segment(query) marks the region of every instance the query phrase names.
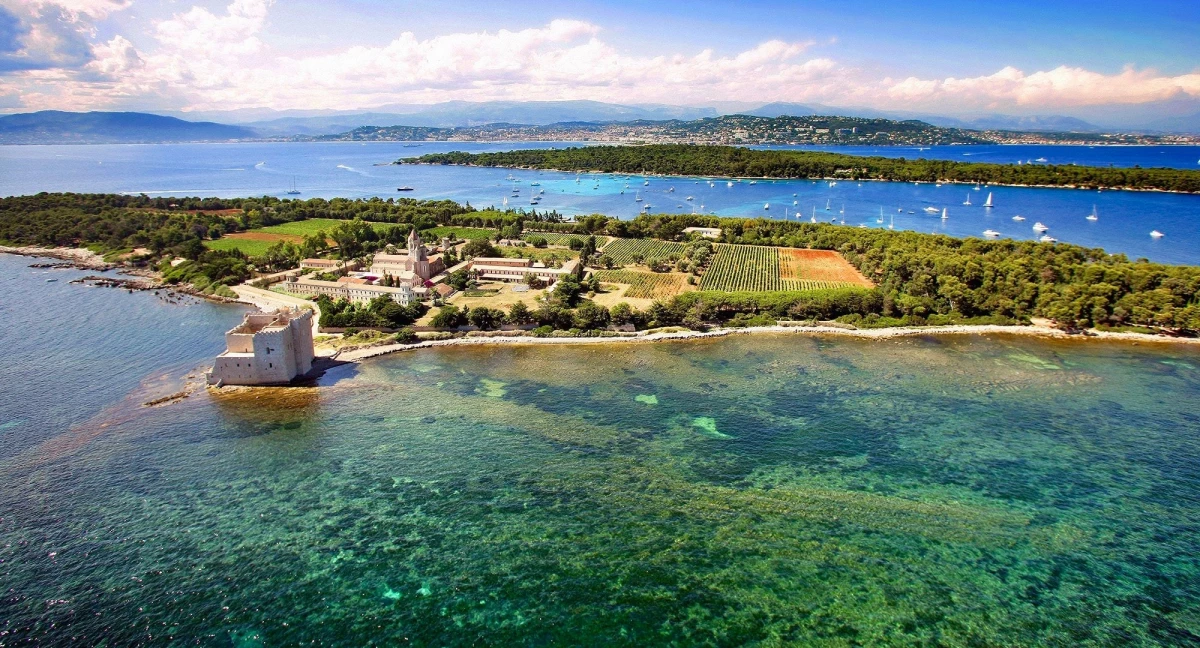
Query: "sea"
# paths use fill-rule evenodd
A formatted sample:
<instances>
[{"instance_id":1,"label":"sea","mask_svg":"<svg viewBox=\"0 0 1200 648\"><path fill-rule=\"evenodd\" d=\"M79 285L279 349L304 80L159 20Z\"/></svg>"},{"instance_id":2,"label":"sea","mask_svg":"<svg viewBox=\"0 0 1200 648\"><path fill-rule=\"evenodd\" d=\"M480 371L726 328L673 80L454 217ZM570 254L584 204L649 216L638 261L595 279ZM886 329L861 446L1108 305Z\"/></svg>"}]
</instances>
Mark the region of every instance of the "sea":
<instances>
[{"instance_id":1,"label":"sea","mask_svg":"<svg viewBox=\"0 0 1200 648\"><path fill-rule=\"evenodd\" d=\"M192 395L164 405L147 405L200 375L246 308L157 294L71 284L84 270L29 268L35 259L0 255L0 385L0 646L753 645L1179 646L1200 644L1200 354L1195 346L993 336L923 336L880 341L784 334L631 345L457 347L405 352L332 369L313 387Z\"/></svg>"},{"instance_id":2,"label":"sea","mask_svg":"<svg viewBox=\"0 0 1200 648\"><path fill-rule=\"evenodd\" d=\"M1200 264L1200 196L1150 192L982 186L959 184L746 180L730 182L717 178L590 174L435 166L391 165L399 158L456 150L475 152L584 145L570 142L427 143L375 142L49 146L0 146L0 196L19 195L48 191L143 193L152 196L286 197L294 185L301 198L361 197L450 199L476 206L559 212L567 216L600 213L627 219L642 213L694 213L835 223L849 227L888 228L941 233L957 237L980 237L989 229L1006 238L1033 240L1043 235L1032 228L1040 222L1056 240L1168 264ZM1044 159L1049 163L1200 169L1200 146L1084 146L986 145L918 147L822 147L818 150L865 155L1014 163ZM984 207L990 193L994 207Z\"/></svg>"}]
</instances>

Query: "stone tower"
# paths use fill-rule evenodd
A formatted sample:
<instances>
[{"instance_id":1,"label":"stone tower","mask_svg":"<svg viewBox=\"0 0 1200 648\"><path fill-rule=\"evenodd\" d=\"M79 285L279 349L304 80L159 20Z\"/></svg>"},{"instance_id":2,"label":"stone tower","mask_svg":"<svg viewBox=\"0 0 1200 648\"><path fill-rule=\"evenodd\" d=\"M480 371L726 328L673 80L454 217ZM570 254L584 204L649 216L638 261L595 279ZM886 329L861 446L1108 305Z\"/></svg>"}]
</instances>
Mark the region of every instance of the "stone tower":
<instances>
[{"instance_id":1,"label":"stone tower","mask_svg":"<svg viewBox=\"0 0 1200 648\"><path fill-rule=\"evenodd\" d=\"M415 226L410 233L408 241L408 257L412 272L424 279L429 279L432 275L426 249L422 243Z\"/></svg>"}]
</instances>

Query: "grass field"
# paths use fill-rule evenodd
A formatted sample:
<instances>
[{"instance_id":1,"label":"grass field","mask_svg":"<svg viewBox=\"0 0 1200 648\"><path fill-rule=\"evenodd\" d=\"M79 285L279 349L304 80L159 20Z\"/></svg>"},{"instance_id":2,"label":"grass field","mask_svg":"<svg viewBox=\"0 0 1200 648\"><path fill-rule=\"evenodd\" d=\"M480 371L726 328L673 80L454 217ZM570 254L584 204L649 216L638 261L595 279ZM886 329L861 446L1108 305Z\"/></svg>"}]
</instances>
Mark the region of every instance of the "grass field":
<instances>
[{"instance_id":1,"label":"grass field","mask_svg":"<svg viewBox=\"0 0 1200 648\"><path fill-rule=\"evenodd\" d=\"M664 258L674 254L682 255L685 249L684 244L646 239L627 239L621 238L614 240L603 248L603 254L612 257L615 263L622 266L633 264L635 257L640 255L643 259L658 258Z\"/></svg>"},{"instance_id":2,"label":"grass field","mask_svg":"<svg viewBox=\"0 0 1200 648\"><path fill-rule=\"evenodd\" d=\"M280 240L299 244L305 235L313 235L320 231L328 232L344 220L316 218L291 222L230 234L218 240L205 242L206 247L216 250L227 250L238 249L250 256L263 255L269 246ZM380 233L397 226L397 224L373 222L372 227Z\"/></svg>"},{"instance_id":3,"label":"grass field","mask_svg":"<svg viewBox=\"0 0 1200 648\"><path fill-rule=\"evenodd\" d=\"M723 291L778 291L807 290L855 286L872 287L871 283L863 278L843 257L832 251L825 251L724 244L718 244L712 263L701 279L700 289Z\"/></svg>"},{"instance_id":4,"label":"grass field","mask_svg":"<svg viewBox=\"0 0 1200 648\"><path fill-rule=\"evenodd\" d=\"M561 248L536 248L528 246L523 248L503 247L497 247L502 256L510 258L528 258L548 264L553 261L565 262L580 257L578 252Z\"/></svg>"},{"instance_id":5,"label":"grass field","mask_svg":"<svg viewBox=\"0 0 1200 648\"><path fill-rule=\"evenodd\" d=\"M454 234L457 238L471 240L491 238L496 232L496 230L483 228L461 227L449 226L441 226L424 230L423 229L422 234L430 233L434 234L439 240L443 237Z\"/></svg>"},{"instance_id":6,"label":"grass field","mask_svg":"<svg viewBox=\"0 0 1200 648\"><path fill-rule=\"evenodd\" d=\"M600 282L606 283L625 284L630 288L623 294L627 297L645 299L667 299L685 290L686 286L686 275L681 273L663 273L643 272L627 270L603 270L595 273Z\"/></svg>"},{"instance_id":7,"label":"grass field","mask_svg":"<svg viewBox=\"0 0 1200 648\"><path fill-rule=\"evenodd\" d=\"M587 239L589 235L539 232L524 232L522 238L526 240L532 237L540 237L545 239L550 246L568 246L571 239L579 239L581 242ZM596 236L596 243L597 247L603 247L611 238L606 236Z\"/></svg>"}]
</instances>

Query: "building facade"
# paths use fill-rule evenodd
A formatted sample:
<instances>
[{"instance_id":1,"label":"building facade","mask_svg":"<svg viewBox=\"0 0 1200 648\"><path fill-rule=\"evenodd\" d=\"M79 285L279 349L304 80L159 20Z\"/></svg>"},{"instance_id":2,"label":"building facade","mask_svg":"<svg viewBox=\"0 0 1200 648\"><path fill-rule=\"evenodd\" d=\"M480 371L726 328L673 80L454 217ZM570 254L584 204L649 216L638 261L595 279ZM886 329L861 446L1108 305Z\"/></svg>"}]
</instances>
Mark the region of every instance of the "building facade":
<instances>
[{"instance_id":1,"label":"building facade","mask_svg":"<svg viewBox=\"0 0 1200 648\"><path fill-rule=\"evenodd\" d=\"M335 300L346 299L352 302L361 303L369 302L378 297L385 296L403 305L407 305L418 298L418 290L407 284L391 287L367 283L362 280L354 281L347 278L334 282L317 280L306 277L292 277L280 285L288 292L304 297L325 295ZM423 295L426 289L420 288L419 292Z\"/></svg>"},{"instance_id":2,"label":"building facade","mask_svg":"<svg viewBox=\"0 0 1200 648\"><path fill-rule=\"evenodd\" d=\"M415 278L421 286L445 270L445 264L440 255L430 258L414 227L410 233L407 252L403 255L377 254L373 257L370 273L382 276L387 275L408 281Z\"/></svg>"},{"instance_id":3,"label":"building facade","mask_svg":"<svg viewBox=\"0 0 1200 648\"><path fill-rule=\"evenodd\" d=\"M305 309L281 309L270 313L248 313L240 325L226 333L227 350L216 358L213 368L207 375L208 383L216 385L272 385L285 384L311 371L314 358L312 327L312 311Z\"/></svg>"},{"instance_id":4,"label":"building facade","mask_svg":"<svg viewBox=\"0 0 1200 648\"><path fill-rule=\"evenodd\" d=\"M527 274L531 274L550 286L564 276L573 274L579 261L575 260L565 262L561 268L549 268L530 259L496 258L479 257L471 260L469 270L482 279L521 282Z\"/></svg>"}]
</instances>

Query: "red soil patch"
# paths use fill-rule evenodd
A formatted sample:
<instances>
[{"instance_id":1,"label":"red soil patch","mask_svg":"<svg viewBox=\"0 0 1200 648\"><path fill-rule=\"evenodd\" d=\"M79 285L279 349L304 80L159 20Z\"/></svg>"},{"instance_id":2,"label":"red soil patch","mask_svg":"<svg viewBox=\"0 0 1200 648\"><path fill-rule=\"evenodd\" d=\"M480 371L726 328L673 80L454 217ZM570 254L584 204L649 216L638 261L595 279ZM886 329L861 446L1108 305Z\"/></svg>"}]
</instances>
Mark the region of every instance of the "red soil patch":
<instances>
[{"instance_id":1,"label":"red soil patch","mask_svg":"<svg viewBox=\"0 0 1200 648\"><path fill-rule=\"evenodd\" d=\"M779 253L779 270L781 279L796 279L822 281L831 281L851 283L871 288L875 285L864 277L837 252L829 250L818 250L787 248L780 248Z\"/></svg>"}]
</instances>

